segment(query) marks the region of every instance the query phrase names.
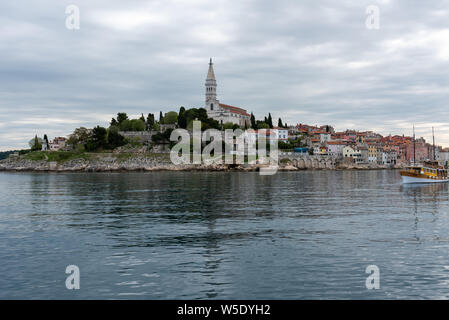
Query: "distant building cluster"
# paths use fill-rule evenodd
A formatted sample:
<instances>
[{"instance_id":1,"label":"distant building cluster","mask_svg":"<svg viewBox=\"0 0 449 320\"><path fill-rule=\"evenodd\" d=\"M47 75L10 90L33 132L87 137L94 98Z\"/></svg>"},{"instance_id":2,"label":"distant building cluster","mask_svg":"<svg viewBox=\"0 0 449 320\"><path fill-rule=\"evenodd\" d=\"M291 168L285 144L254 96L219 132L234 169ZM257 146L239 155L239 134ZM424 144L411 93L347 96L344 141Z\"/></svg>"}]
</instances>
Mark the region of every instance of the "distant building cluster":
<instances>
[{"instance_id":1,"label":"distant building cluster","mask_svg":"<svg viewBox=\"0 0 449 320\"><path fill-rule=\"evenodd\" d=\"M373 163L383 165L391 165L403 163L421 162L425 160L440 160L444 162L449 160L449 149L443 149L437 145L434 149L432 144L427 143L424 138L415 139L415 143L413 143L413 137L394 135L383 136L372 131L364 131L348 130L339 132L335 132L334 128L328 125L322 126L314 126L303 124L299 124L294 127L289 127L289 139L293 139L298 136L303 137L303 143L309 152L316 155L328 155L344 159L355 163L364 164Z\"/></svg>"}]
</instances>

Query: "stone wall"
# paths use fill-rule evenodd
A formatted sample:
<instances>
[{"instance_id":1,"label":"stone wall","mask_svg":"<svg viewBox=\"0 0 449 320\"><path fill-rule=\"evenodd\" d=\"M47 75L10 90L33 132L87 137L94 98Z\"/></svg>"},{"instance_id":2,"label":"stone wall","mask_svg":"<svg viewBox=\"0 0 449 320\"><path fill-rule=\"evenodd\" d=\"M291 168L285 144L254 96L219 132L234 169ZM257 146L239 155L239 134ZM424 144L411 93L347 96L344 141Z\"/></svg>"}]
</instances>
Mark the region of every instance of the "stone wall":
<instances>
[{"instance_id":1,"label":"stone wall","mask_svg":"<svg viewBox=\"0 0 449 320\"><path fill-rule=\"evenodd\" d=\"M330 156L325 156L304 154L291 152L286 153L284 152L279 152L279 160L282 162L288 161L290 164L299 169L335 169L337 166L337 158Z\"/></svg>"},{"instance_id":2,"label":"stone wall","mask_svg":"<svg viewBox=\"0 0 449 320\"><path fill-rule=\"evenodd\" d=\"M137 138L139 139L141 143L149 143L151 142L151 138L155 133L156 135L157 131L119 131L119 134L125 137L126 138Z\"/></svg>"}]
</instances>

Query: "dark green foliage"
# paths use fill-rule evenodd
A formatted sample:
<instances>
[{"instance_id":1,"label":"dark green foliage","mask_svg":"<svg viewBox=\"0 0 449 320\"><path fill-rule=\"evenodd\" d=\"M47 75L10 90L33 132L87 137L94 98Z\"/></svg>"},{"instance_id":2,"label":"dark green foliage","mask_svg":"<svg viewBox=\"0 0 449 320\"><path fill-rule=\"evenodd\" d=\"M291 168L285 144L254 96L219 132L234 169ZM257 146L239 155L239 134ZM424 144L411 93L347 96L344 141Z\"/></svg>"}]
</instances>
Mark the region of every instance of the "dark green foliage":
<instances>
[{"instance_id":1,"label":"dark green foliage","mask_svg":"<svg viewBox=\"0 0 449 320\"><path fill-rule=\"evenodd\" d=\"M111 126L108 130L107 140L108 148L110 149L114 149L118 147L122 146L125 144L125 140L123 136L119 134L119 130L118 127L114 126Z\"/></svg>"},{"instance_id":2,"label":"dark green foliage","mask_svg":"<svg viewBox=\"0 0 449 320\"><path fill-rule=\"evenodd\" d=\"M278 127L280 127L281 128L285 126L283 124L281 118L279 118L278 123Z\"/></svg>"},{"instance_id":3,"label":"dark green foliage","mask_svg":"<svg viewBox=\"0 0 449 320\"><path fill-rule=\"evenodd\" d=\"M92 131L92 135L90 139L87 141L86 148L87 151L95 151L101 149L105 149L108 147L107 138L107 132L106 128L98 126L96 126Z\"/></svg>"},{"instance_id":4,"label":"dark green foliage","mask_svg":"<svg viewBox=\"0 0 449 320\"><path fill-rule=\"evenodd\" d=\"M170 141L170 136L173 130L174 129L167 129L167 130L163 132L159 132L151 137L153 142L157 144L165 143L169 143Z\"/></svg>"},{"instance_id":5,"label":"dark green foliage","mask_svg":"<svg viewBox=\"0 0 449 320\"><path fill-rule=\"evenodd\" d=\"M178 114L174 111L170 111L165 114L163 120L164 118L164 124L176 124L178 121Z\"/></svg>"},{"instance_id":6,"label":"dark green foliage","mask_svg":"<svg viewBox=\"0 0 449 320\"><path fill-rule=\"evenodd\" d=\"M201 127L202 130L205 130L213 128L218 130L221 129L219 122L213 119L208 117L206 109L202 108L193 108L189 109L185 112L187 124L189 128L194 120L198 120L201 121L202 126Z\"/></svg>"},{"instance_id":7,"label":"dark green foliage","mask_svg":"<svg viewBox=\"0 0 449 320\"><path fill-rule=\"evenodd\" d=\"M145 131L146 126L145 121L144 121L140 119L134 119L128 120L130 119L127 119L123 121L119 126L120 131Z\"/></svg>"},{"instance_id":8,"label":"dark green foliage","mask_svg":"<svg viewBox=\"0 0 449 320\"><path fill-rule=\"evenodd\" d=\"M240 128L240 126L236 124L229 122L227 122L223 124L223 130L230 129L235 130Z\"/></svg>"},{"instance_id":9,"label":"dark green foliage","mask_svg":"<svg viewBox=\"0 0 449 320\"><path fill-rule=\"evenodd\" d=\"M113 117L110 123L110 126L118 126L118 123L116 119L114 118Z\"/></svg>"},{"instance_id":10,"label":"dark green foliage","mask_svg":"<svg viewBox=\"0 0 449 320\"><path fill-rule=\"evenodd\" d=\"M117 116L117 121L119 125L124 121L129 119L128 118L128 117L126 113L118 113Z\"/></svg>"},{"instance_id":11,"label":"dark green foliage","mask_svg":"<svg viewBox=\"0 0 449 320\"><path fill-rule=\"evenodd\" d=\"M284 150L288 150L293 149L293 146L289 143L282 141L278 141L278 145L279 149Z\"/></svg>"},{"instance_id":12,"label":"dark green foliage","mask_svg":"<svg viewBox=\"0 0 449 320\"><path fill-rule=\"evenodd\" d=\"M185 112L187 111L185 109L182 105L179 111L178 118L178 126L185 129L187 126L187 121Z\"/></svg>"},{"instance_id":13,"label":"dark green foliage","mask_svg":"<svg viewBox=\"0 0 449 320\"><path fill-rule=\"evenodd\" d=\"M159 119L159 123L162 124L164 124L164 121L162 111L160 111Z\"/></svg>"},{"instance_id":14,"label":"dark green foliage","mask_svg":"<svg viewBox=\"0 0 449 320\"><path fill-rule=\"evenodd\" d=\"M42 149L42 139L37 137L37 135L35 135L35 137L31 140L29 141L29 145L31 149L31 151L37 151Z\"/></svg>"},{"instance_id":15,"label":"dark green foliage","mask_svg":"<svg viewBox=\"0 0 449 320\"><path fill-rule=\"evenodd\" d=\"M270 128L268 124L264 121L259 121L259 119L256 123L257 129L268 129Z\"/></svg>"},{"instance_id":16,"label":"dark green foliage","mask_svg":"<svg viewBox=\"0 0 449 320\"><path fill-rule=\"evenodd\" d=\"M44 134L43 144L46 146L47 150L49 149L49 143L48 138L46 134Z\"/></svg>"},{"instance_id":17,"label":"dark green foliage","mask_svg":"<svg viewBox=\"0 0 449 320\"><path fill-rule=\"evenodd\" d=\"M150 113L149 113L146 120L146 130L150 130L154 127L155 121L155 119L154 114Z\"/></svg>"},{"instance_id":18,"label":"dark green foliage","mask_svg":"<svg viewBox=\"0 0 449 320\"><path fill-rule=\"evenodd\" d=\"M268 124L270 128L273 128L272 117L271 118L271 114L270 112L267 120L267 124Z\"/></svg>"},{"instance_id":19,"label":"dark green foliage","mask_svg":"<svg viewBox=\"0 0 449 320\"><path fill-rule=\"evenodd\" d=\"M251 121L251 128L255 130L257 129L257 126L254 114L252 112L251 114L251 119L250 117Z\"/></svg>"}]
</instances>

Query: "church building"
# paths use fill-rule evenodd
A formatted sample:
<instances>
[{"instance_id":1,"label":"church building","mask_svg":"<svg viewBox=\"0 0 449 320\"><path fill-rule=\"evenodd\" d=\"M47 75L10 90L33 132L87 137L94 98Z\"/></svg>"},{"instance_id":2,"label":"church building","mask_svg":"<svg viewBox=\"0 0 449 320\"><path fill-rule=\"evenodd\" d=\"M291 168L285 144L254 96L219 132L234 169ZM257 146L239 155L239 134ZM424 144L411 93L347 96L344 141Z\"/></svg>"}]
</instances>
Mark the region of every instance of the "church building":
<instances>
[{"instance_id":1,"label":"church building","mask_svg":"<svg viewBox=\"0 0 449 320\"><path fill-rule=\"evenodd\" d=\"M217 87L213 66L212 59L210 59L209 68L205 85L206 89L205 98L205 108L207 111L208 116L218 121L222 124L229 122L240 126L244 128L246 123L249 128L250 124L250 116L247 111L241 108L233 106L220 103L217 99L216 91Z\"/></svg>"}]
</instances>

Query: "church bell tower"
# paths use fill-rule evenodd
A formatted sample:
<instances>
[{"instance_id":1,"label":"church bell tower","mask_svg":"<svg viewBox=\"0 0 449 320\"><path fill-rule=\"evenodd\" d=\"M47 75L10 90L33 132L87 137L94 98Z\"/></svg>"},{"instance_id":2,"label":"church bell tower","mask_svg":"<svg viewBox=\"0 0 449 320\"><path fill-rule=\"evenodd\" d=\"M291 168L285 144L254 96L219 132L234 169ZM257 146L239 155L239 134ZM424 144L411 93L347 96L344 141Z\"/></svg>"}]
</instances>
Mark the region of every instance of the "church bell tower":
<instances>
[{"instance_id":1,"label":"church bell tower","mask_svg":"<svg viewBox=\"0 0 449 320\"><path fill-rule=\"evenodd\" d=\"M207 111L218 111L219 109L219 102L217 99L216 94L216 90L217 86L213 67L212 58L210 58L209 67L205 85L206 92L205 93L205 106Z\"/></svg>"}]
</instances>

